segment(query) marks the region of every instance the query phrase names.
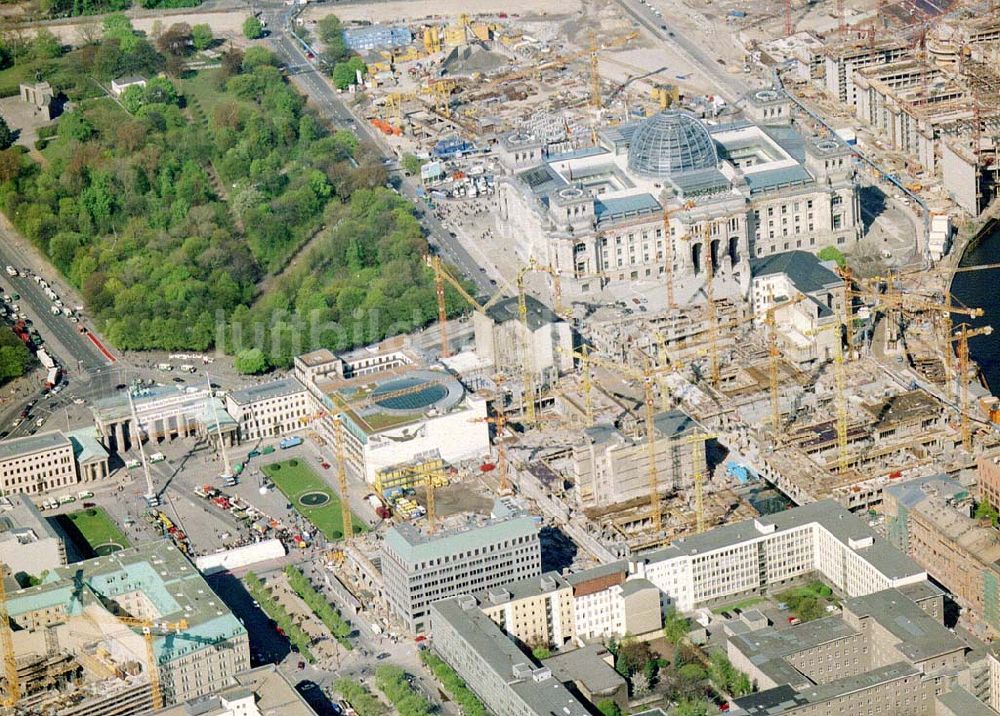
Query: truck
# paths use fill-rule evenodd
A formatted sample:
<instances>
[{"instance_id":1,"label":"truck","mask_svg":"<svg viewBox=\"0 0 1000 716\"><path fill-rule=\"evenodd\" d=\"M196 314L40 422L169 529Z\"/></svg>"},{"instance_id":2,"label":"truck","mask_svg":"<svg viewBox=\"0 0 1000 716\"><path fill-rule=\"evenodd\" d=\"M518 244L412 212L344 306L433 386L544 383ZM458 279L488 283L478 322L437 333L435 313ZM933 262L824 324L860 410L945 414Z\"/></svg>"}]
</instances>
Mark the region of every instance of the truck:
<instances>
[{"instance_id":1,"label":"truck","mask_svg":"<svg viewBox=\"0 0 1000 716\"><path fill-rule=\"evenodd\" d=\"M166 460L165 454L158 452L149 455L149 463L156 463L161 462Z\"/></svg>"},{"instance_id":2,"label":"truck","mask_svg":"<svg viewBox=\"0 0 1000 716\"><path fill-rule=\"evenodd\" d=\"M298 436L292 436L283 438L279 442L279 447L282 449L286 449L300 445L303 443L303 439Z\"/></svg>"},{"instance_id":3,"label":"truck","mask_svg":"<svg viewBox=\"0 0 1000 716\"><path fill-rule=\"evenodd\" d=\"M39 349L37 352L37 356L39 361L46 369L50 369L56 367L56 364L53 358L43 349Z\"/></svg>"},{"instance_id":4,"label":"truck","mask_svg":"<svg viewBox=\"0 0 1000 716\"><path fill-rule=\"evenodd\" d=\"M54 367L47 370L46 380L43 386L47 389L51 389L58 385L60 380L60 370L58 367Z\"/></svg>"}]
</instances>

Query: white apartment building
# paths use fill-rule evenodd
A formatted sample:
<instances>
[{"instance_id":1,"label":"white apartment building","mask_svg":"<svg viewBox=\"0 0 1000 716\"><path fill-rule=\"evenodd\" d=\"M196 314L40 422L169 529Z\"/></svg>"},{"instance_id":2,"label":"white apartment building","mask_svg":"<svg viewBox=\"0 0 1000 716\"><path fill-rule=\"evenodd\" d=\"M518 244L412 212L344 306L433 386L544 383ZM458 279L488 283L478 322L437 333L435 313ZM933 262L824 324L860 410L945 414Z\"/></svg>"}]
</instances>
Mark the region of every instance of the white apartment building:
<instances>
[{"instance_id":1,"label":"white apartment building","mask_svg":"<svg viewBox=\"0 0 1000 716\"><path fill-rule=\"evenodd\" d=\"M245 442L280 436L302 429L316 409L309 392L299 381L293 378L287 378L228 393L225 398L227 412L239 425L240 440Z\"/></svg>"},{"instance_id":2,"label":"white apartment building","mask_svg":"<svg viewBox=\"0 0 1000 716\"><path fill-rule=\"evenodd\" d=\"M640 555L630 563L630 571L651 580L681 612L766 591L810 573L816 573L847 596L854 597L923 581L927 575L915 562L880 538L863 522L831 499L798 507L784 512L717 528L704 534L678 540L668 548Z\"/></svg>"},{"instance_id":3,"label":"white apartment building","mask_svg":"<svg viewBox=\"0 0 1000 716\"><path fill-rule=\"evenodd\" d=\"M78 480L73 445L70 439L60 431L53 431L0 442L0 483L4 494L17 493L37 494L73 485Z\"/></svg>"}]
</instances>

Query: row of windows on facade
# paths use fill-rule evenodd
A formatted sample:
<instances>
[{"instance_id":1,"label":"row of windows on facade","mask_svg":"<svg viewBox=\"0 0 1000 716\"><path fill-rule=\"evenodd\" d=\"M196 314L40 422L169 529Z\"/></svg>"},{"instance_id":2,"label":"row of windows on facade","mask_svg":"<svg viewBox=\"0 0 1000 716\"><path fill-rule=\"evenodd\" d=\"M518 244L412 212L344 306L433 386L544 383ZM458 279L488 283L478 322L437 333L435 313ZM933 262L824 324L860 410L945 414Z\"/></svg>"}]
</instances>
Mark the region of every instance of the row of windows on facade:
<instances>
[{"instance_id":1,"label":"row of windows on facade","mask_svg":"<svg viewBox=\"0 0 1000 716\"><path fill-rule=\"evenodd\" d=\"M65 455L54 459L49 456L42 457L38 456L30 456L18 458L3 464L2 468L5 474L20 474L23 472L33 471L40 468L55 467L71 463L71 456Z\"/></svg>"},{"instance_id":2,"label":"row of windows on facade","mask_svg":"<svg viewBox=\"0 0 1000 716\"><path fill-rule=\"evenodd\" d=\"M479 569L469 571L464 580L436 580L421 584L411 584L411 589L420 590L418 596L425 599L439 594L444 598L466 587L478 585L485 586L487 580L485 576L480 576L485 570ZM509 582L527 574L528 570L521 568L497 571L491 570L490 581L494 582L500 578L509 577ZM438 587L443 581L447 587L443 589Z\"/></svg>"},{"instance_id":3,"label":"row of windows on facade","mask_svg":"<svg viewBox=\"0 0 1000 716\"><path fill-rule=\"evenodd\" d=\"M475 557L488 555L503 550L507 550L513 546L533 542L537 544L538 536L533 535L529 536L522 536L467 551L459 552L454 555L446 555L435 559L417 563L415 567L419 569L427 569L435 566L465 559L469 557ZM518 550L513 553L519 553L524 552L524 550Z\"/></svg>"}]
</instances>

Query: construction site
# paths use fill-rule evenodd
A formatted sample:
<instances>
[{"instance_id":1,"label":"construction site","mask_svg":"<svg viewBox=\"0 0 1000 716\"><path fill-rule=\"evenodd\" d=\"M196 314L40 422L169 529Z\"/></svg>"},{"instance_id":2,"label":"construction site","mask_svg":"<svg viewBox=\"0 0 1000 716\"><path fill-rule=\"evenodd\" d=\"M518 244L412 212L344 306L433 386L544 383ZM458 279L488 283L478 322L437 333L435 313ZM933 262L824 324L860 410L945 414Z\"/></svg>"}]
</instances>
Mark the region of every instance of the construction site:
<instances>
[{"instance_id":1,"label":"construction site","mask_svg":"<svg viewBox=\"0 0 1000 716\"><path fill-rule=\"evenodd\" d=\"M494 496L508 497L562 530L581 548L578 563L606 562L727 523L832 497L877 525L885 487L943 472L971 483L977 458L997 447L1000 411L969 355L969 341L990 333L981 307L963 305L949 293L956 272L987 271L997 266L958 267L965 247L988 228L997 210L1000 22L991 2L821 2L595 2L570 3L560 12L490 12L472 2L464 15L425 1L407 18L398 4L337 12L365 44L366 76L348 90L354 109L380 131L378 137L422 183L416 195L476 266L454 265L445 251L427 258L436 278L439 322L412 357L392 358L380 348L368 352L387 372L376 380L348 371L320 381L298 376L330 411L315 429L339 451L341 468L361 474L384 512L433 532L487 520ZM366 558L373 536L345 550L354 557L356 578L377 594L378 566ZM472 320L447 320L455 301L467 304ZM433 438L451 414L454 441ZM478 269L484 275L476 288L464 278ZM319 372L335 358L310 357ZM316 19L328 11L311 7L304 17Z\"/></svg>"},{"instance_id":2,"label":"construction site","mask_svg":"<svg viewBox=\"0 0 1000 716\"><path fill-rule=\"evenodd\" d=\"M0 590L0 609L5 627L0 635L4 664L4 704L11 712L43 715L146 713L214 691L225 682L226 675L249 667L248 632L214 594L194 567L173 545L165 542L155 542L49 572L43 583L26 588Z\"/></svg>"}]
</instances>

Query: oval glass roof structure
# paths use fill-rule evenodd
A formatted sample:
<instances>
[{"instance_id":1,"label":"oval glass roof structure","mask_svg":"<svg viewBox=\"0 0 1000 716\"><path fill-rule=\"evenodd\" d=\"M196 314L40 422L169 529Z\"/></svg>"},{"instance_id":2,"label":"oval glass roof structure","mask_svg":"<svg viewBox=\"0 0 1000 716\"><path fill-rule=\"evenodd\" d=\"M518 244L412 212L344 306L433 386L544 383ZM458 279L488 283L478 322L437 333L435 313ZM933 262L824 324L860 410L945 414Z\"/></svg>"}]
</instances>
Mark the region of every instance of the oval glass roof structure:
<instances>
[{"instance_id":1,"label":"oval glass roof structure","mask_svg":"<svg viewBox=\"0 0 1000 716\"><path fill-rule=\"evenodd\" d=\"M628 168L639 175L654 178L662 178L672 175L716 167L718 162L715 145L704 125L696 118L688 114L667 109L651 116L641 122L632 135L628 152Z\"/></svg>"}]
</instances>

